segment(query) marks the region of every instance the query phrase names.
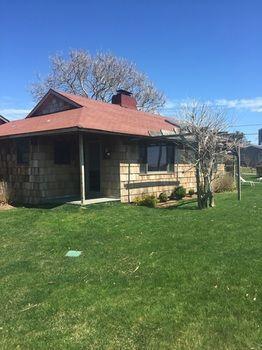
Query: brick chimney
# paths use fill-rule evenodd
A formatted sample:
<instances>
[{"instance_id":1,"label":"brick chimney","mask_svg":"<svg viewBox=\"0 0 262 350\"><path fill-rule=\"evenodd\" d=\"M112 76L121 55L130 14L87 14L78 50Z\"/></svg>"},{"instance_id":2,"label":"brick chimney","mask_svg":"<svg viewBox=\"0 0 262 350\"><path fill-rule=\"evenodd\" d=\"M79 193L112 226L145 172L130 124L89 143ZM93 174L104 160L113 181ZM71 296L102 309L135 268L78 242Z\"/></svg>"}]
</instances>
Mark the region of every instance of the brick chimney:
<instances>
[{"instance_id":1,"label":"brick chimney","mask_svg":"<svg viewBox=\"0 0 262 350\"><path fill-rule=\"evenodd\" d=\"M112 104L116 104L121 106L122 107L133 109L137 109L137 103L135 98L133 97L131 92L125 90L119 89L121 90L117 90L117 94L112 96Z\"/></svg>"}]
</instances>

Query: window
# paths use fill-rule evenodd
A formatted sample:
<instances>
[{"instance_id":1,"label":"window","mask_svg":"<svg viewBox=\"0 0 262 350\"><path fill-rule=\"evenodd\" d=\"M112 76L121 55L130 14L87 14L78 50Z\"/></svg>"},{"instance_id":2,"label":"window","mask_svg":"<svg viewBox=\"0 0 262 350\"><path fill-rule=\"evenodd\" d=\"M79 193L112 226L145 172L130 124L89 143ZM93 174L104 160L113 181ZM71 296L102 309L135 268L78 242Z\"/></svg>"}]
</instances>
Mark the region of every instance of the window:
<instances>
[{"instance_id":1,"label":"window","mask_svg":"<svg viewBox=\"0 0 262 350\"><path fill-rule=\"evenodd\" d=\"M29 141L28 139L24 139L22 140L18 140L16 145L17 149L17 164L20 165L28 165L29 163L29 154L30 150Z\"/></svg>"},{"instance_id":2,"label":"window","mask_svg":"<svg viewBox=\"0 0 262 350\"><path fill-rule=\"evenodd\" d=\"M143 144L141 144L139 150L139 155L140 169L140 173L146 173L147 171L147 146Z\"/></svg>"},{"instance_id":3,"label":"window","mask_svg":"<svg viewBox=\"0 0 262 350\"><path fill-rule=\"evenodd\" d=\"M167 157L168 163L167 165L168 169L167 167L168 172L174 172L175 168L174 170L175 156L175 149L173 144L168 144L167 147Z\"/></svg>"},{"instance_id":4,"label":"window","mask_svg":"<svg viewBox=\"0 0 262 350\"><path fill-rule=\"evenodd\" d=\"M174 144L157 144L153 145L140 145L140 173L155 172L161 172L165 171L172 172L174 171Z\"/></svg>"},{"instance_id":5,"label":"window","mask_svg":"<svg viewBox=\"0 0 262 350\"><path fill-rule=\"evenodd\" d=\"M55 164L70 164L71 160L71 144L70 142L60 141L55 141L54 148L54 160Z\"/></svg>"},{"instance_id":6,"label":"window","mask_svg":"<svg viewBox=\"0 0 262 350\"><path fill-rule=\"evenodd\" d=\"M167 169L167 146L165 145L153 145L147 147L147 157L148 171L154 171L152 172L159 171L166 171Z\"/></svg>"}]
</instances>

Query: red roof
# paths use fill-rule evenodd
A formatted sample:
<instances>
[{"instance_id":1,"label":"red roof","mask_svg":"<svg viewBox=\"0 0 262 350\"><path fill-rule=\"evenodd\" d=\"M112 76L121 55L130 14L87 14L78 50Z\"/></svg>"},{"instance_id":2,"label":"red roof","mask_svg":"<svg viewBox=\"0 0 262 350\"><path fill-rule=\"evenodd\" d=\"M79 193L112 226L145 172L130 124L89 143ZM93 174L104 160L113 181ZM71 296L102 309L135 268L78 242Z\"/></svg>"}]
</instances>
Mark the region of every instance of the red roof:
<instances>
[{"instance_id":1,"label":"red roof","mask_svg":"<svg viewBox=\"0 0 262 350\"><path fill-rule=\"evenodd\" d=\"M168 118L127 108L82 97L67 93L55 92L56 96L62 96L80 105L81 107L45 115L32 117L7 123L0 126L0 137L4 137L27 134L34 133L42 133L50 131L56 131L75 128L80 129L122 134L141 136L149 136L151 132L160 132L160 130L173 131L178 124Z\"/></svg>"}]
</instances>

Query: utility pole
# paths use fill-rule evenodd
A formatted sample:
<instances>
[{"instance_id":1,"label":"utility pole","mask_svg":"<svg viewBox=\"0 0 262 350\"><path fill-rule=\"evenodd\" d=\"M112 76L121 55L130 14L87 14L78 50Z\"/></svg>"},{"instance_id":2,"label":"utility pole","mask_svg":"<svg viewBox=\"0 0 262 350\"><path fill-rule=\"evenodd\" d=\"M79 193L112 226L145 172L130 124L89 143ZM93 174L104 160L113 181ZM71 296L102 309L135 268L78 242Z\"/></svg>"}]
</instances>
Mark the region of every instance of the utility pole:
<instances>
[{"instance_id":1,"label":"utility pole","mask_svg":"<svg viewBox=\"0 0 262 350\"><path fill-rule=\"evenodd\" d=\"M238 179L238 184L237 182L238 188L238 199L240 202L241 198L241 160L240 145L238 145L237 150L237 165L238 163L237 167L238 177L237 175Z\"/></svg>"}]
</instances>

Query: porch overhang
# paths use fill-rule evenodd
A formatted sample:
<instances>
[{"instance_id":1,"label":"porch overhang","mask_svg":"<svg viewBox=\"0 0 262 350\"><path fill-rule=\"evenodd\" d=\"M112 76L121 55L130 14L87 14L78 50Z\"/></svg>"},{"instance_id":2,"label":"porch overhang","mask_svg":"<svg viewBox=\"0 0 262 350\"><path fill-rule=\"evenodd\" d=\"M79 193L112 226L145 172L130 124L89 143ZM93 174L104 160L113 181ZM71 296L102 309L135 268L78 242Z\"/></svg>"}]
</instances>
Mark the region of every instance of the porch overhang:
<instances>
[{"instance_id":1,"label":"porch overhang","mask_svg":"<svg viewBox=\"0 0 262 350\"><path fill-rule=\"evenodd\" d=\"M119 136L128 137L133 140L144 139L152 139L152 135L144 135L144 136L129 134L114 132L107 131L103 130L90 129L77 127L70 127L72 128L55 129L53 130L39 131L24 133L0 136L0 140L11 139L22 138L26 137L43 136L56 135L70 133L78 133L80 132L93 134L108 135L114 135Z\"/></svg>"}]
</instances>

